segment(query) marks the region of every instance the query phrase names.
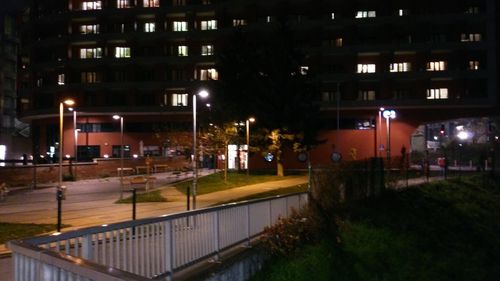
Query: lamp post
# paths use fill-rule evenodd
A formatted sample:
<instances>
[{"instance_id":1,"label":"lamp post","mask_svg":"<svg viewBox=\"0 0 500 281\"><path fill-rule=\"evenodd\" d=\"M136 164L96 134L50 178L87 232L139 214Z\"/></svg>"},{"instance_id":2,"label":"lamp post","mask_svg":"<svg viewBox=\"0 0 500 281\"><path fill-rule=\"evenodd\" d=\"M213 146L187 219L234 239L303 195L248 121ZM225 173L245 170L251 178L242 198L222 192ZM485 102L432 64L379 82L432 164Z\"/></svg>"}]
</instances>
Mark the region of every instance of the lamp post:
<instances>
[{"instance_id":1,"label":"lamp post","mask_svg":"<svg viewBox=\"0 0 500 281\"><path fill-rule=\"evenodd\" d=\"M77 151L77 146L78 132L76 119L77 115L77 110L72 107L70 107L67 109L73 113L73 123L74 141L74 160L75 164L74 169L74 178L76 181L76 175Z\"/></svg>"},{"instance_id":2,"label":"lamp post","mask_svg":"<svg viewBox=\"0 0 500 281\"><path fill-rule=\"evenodd\" d=\"M56 197L57 201L57 232L60 232L61 229L62 211L63 187L62 184L62 159L64 143L63 142L64 137L63 136L63 129L64 105L71 106L75 105L75 101L71 99L67 99L59 102L59 164L59 170L58 185Z\"/></svg>"},{"instance_id":3,"label":"lamp post","mask_svg":"<svg viewBox=\"0 0 500 281\"><path fill-rule=\"evenodd\" d=\"M123 135L123 117L119 115L113 115L113 119L116 120L120 120L120 199L123 199L123 171L124 167L123 166L124 154Z\"/></svg>"},{"instance_id":4,"label":"lamp post","mask_svg":"<svg viewBox=\"0 0 500 281\"><path fill-rule=\"evenodd\" d=\"M377 143L378 141L377 148L377 156L380 157L380 153L381 151L380 147L382 143L381 141L381 137L382 119L382 113L385 109L386 108L381 107L378 112L378 124L377 128L378 134Z\"/></svg>"},{"instance_id":5,"label":"lamp post","mask_svg":"<svg viewBox=\"0 0 500 281\"><path fill-rule=\"evenodd\" d=\"M205 90L200 90L198 93L193 95L192 105L193 123L193 165L192 163L193 171L193 180L192 185L193 199L193 203L192 205L193 209L196 209L197 182L197 176L198 178L197 171L197 161L198 163L197 156L197 135L196 118L197 120L196 113L196 109L197 95L198 95L203 98L204 98L208 97L209 93ZM188 200L188 205L187 207L189 211L189 198ZM189 197L189 189L188 191L188 199Z\"/></svg>"},{"instance_id":6,"label":"lamp post","mask_svg":"<svg viewBox=\"0 0 500 281\"><path fill-rule=\"evenodd\" d=\"M249 176L250 172L249 158L250 156L249 150L250 146L250 123L251 123L255 122L255 118L251 117L246 120L246 136L247 154L247 172L247 176Z\"/></svg>"},{"instance_id":7,"label":"lamp post","mask_svg":"<svg viewBox=\"0 0 500 281\"><path fill-rule=\"evenodd\" d=\"M391 134L390 127L390 119L395 119L396 117L396 112L393 110L384 110L382 113L383 117L386 119L387 141L387 145L386 149L387 155L387 159L390 160L391 156L391 143L390 132Z\"/></svg>"}]
</instances>

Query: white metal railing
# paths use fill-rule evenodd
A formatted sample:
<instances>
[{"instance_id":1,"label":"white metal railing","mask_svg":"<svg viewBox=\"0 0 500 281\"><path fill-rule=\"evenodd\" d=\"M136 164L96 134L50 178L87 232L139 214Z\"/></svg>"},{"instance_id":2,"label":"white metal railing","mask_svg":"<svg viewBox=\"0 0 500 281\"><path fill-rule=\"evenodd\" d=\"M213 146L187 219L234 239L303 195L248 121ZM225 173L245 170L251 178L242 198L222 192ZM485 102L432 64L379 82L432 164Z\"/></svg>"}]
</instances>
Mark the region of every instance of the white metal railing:
<instances>
[{"instance_id":1,"label":"white metal railing","mask_svg":"<svg viewBox=\"0 0 500 281\"><path fill-rule=\"evenodd\" d=\"M301 209L307 202L307 193L296 193L288 195L230 204L169 215L94 227L63 233L57 236L46 236L20 241L12 241L8 244L13 253L15 281L70 280L147 280L161 275L171 280L174 272L210 257L217 259L220 252L233 246L249 242L251 238L261 234L265 227L274 224L279 217L287 217L291 209Z\"/></svg>"}]
</instances>

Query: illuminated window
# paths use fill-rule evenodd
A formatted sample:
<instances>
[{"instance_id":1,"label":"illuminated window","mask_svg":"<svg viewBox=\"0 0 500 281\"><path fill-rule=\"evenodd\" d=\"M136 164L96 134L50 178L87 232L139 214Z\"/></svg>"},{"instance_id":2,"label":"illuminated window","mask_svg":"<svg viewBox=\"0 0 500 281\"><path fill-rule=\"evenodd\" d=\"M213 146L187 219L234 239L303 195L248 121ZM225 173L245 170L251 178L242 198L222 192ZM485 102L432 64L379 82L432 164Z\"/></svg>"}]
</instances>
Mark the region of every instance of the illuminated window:
<instances>
[{"instance_id":1,"label":"illuminated window","mask_svg":"<svg viewBox=\"0 0 500 281\"><path fill-rule=\"evenodd\" d=\"M269 23L273 22L272 21L272 16L267 16L266 18L266 22Z\"/></svg>"},{"instance_id":2,"label":"illuminated window","mask_svg":"<svg viewBox=\"0 0 500 281\"><path fill-rule=\"evenodd\" d=\"M211 4L211 0L202 0L202 4L204 5L208 5Z\"/></svg>"},{"instance_id":3,"label":"illuminated window","mask_svg":"<svg viewBox=\"0 0 500 281\"><path fill-rule=\"evenodd\" d=\"M411 71L411 63L407 62L404 62L400 63L394 63L390 64L390 72L406 72Z\"/></svg>"},{"instance_id":4,"label":"illuminated window","mask_svg":"<svg viewBox=\"0 0 500 281\"><path fill-rule=\"evenodd\" d=\"M376 92L373 90L360 90L359 93L359 100L368 101L375 100L376 96Z\"/></svg>"},{"instance_id":5,"label":"illuminated window","mask_svg":"<svg viewBox=\"0 0 500 281\"><path fill-rule=\"evenodd\" d=\"M338 47L342 47L343 45L343 38L339 37L340 38L336 38L335 41L335 46Z\"/></svg>"},{"instance_id":6,"label":"illuminated window","mask_svg":"<svg viewBox=\"0 0 500 281\"><path fill-rule=\"evenodd\" d=\"M65 85L65 74L58 74L57 83L59 85Z\"/></svg>"},{"instance_id":7,"label":"illuminated window","mask_svg":"<svg viewBox=\"0 0 500 281\"><path fill-rule=\"evenodd\" d=\"M115 57L118 58L130 58L131 54L130 49L130 47L115 47Z\"/></svg>"},{"instance_id":8,"label":"illuminated window","mask_svg":"<svg viewBox=\"0 0 500 281\"><path fill-rule=\"evenodd\" d=\"M217 28L217 21L215 20L208 20L206 21L201 21L201 30L216 30Z\"/></svg>"},{"instance_id":9,"label":"illuminated window","mask_svg":"<svg viewBox=\"0 0 500 281\"><path fill-rule=\"evenodd\" d=\"M333 11L331 14L331 19L334 20L335 18L335 14Z\"/></svg>"},{"instance_id":10,"label":"illuminated window","mask_svg":"<svg viewBox=\"0 0 500 281\"><path fill-rule=\"evenodd\" d=\"M97 24L93 24L91 25L84 25L80 26L80 33L83 34L98 34L99 32L99 25Z\"/></svg>"},{"instance_id":11,"label":"illuminated window","mask_svg":"<svg viewBox=\"0 0 500 281\"><path fill-rule=\"evenodd\" d=\"M471 33L467 34L463 33L461 35L461 42L478 42L482 41L482 35L479 33Z\"/></svg>"},{"instance_id":12,"label":"illuminated window","mask_svg":"<svg viewBox=\"0 0 500 281\"><path fill-rule=\"evenodd\" d=\"M185 21L174 21L173 24L173 31L179 31L177 32L184 31L188 31L188 23Z\"/></svg>"},{"instance_id":13,"label":"illuminated window","mask_svg":"<svg viewBox=\"0 0 500 281\"><path fill-rule=\"evenodd\" d=\"M407 9L399 9L398 12L398 16L405 16L409 15L409 10Z\"/></svg>"},{"instance_id":14,"label":"illuminated window","mask_svg":"<svg viewBox=\"0 0 500 281\"><path fill-rule=\"evenodd\" d=\"M233 26L243 26L247 24L246 20L244 19L233 19Z\"/></svg>"},{"instance_id":15,"label":"illuminated window","mask_svg":"<svg viewBox=\"0 0 500 281\"><path fill-rule=\"evenodd\" d=\"M433 89L427 89L427 99L448 99L448 89L446 88L437 88Z\"/></svg>"},{"instance_id":16,"label":"illuminated window","mask_svg":"<svg viewBox=\"0 0 500 281\"><path fill-rule=\"evenodd\" d=\"M151 22L149 23L145 23L144 27L144 31L147 32L154 32L155 30L155 23Z\"/></svg>"},{"instance_id":17,"label":"illuminated window","mask_svg":"<svg viewBox=\"0 0 500 281\"><path fill-rule=\"evenodd\" d=\"M100 82L100 78L98 74L95 72L82 72L81 75L81 83L96 83Z\"/></svg>"},{"instance_id":18,"label":"illuminated window","mask_svg":"<svg viewBox=\"0 0 500 281\"><path fill-rule=\"evenodd\" d=\"M87 2L82 2L81 10L98 10L102 9L102 2L100 1L85 1Z\"/></svg>"},{"instance_id":19,"label":"illuminated window","mask_svg":"<svg viewBox=\"0 0 500 281\"><path fill-rule=\"evenodd\" d=\"M171 95L172 99L172 106L188 106L188 94L177 94L175 93Z\"/></svg>"},{"instance_id":20,"label":"illuminated window","mask_svg":"<svg viewBox=\"0 0 500 281\"><path fill-rule=\"evenodd\" d=\"M358 64L357 67L357 73L375 73L376 71L376 65L374 64Z\"/></svg>"},{"instance_id":21,"label":"illuminated window","mask_svg":"<svg viewBox=\"0 0 500 281\"><path fill-rule=\"evenodd\" d=\"M431 62L428 62L427 65L427 71L443 71L447 69L447 65L445 61L435 61Z\"/></svg>"},{"instance_id":22,"label":"illuminated window","mask_svg":"<svg viewBox=\"0 0 500 281\"><path fill-rule=\"evenodd\" d=\"M159 0L143 0L143 7L159 7L160 5Z\"/></svg>"},{"instance_id":23,"label":"illuminated window","mask_svg":"<svg viewBox=\"0 0 500 281\"><path fill-rule=\"evenodd\" d=\"M178 49L178 56L188 56L188 46L183 45L179 45L177 49Z\"/></svg>"},{"instance_id":24,"label":"illuminated window","mask_svg":"<svg viewBox=\"0 0 500 281\"><path fill-rule=\"evenodd\" d=\"M202 45L201 48L201 54L202 56L206 56L213 55L214 53L213 49L213 45Z\"/></svg>"},{"instance_id":25,"label":"illuminated window","mask_svg":"<svg viewBox=\"0 0 500 281\"><path fill-rule=\"evenodd\" d=\"M307 66L301 66L300 69L300 74L303 75L307 75L309 70L309 67Z\"/></svg>"},{"instance_id":26,"label":"illuminated window","mask_svg":"<svg viewBox=\"0 0 500 281\"><path fill-rule=\"evenodd\" d=\"M216 69L212 68L210 69L201 69L200 72L200 80L204 80L202 81L209 80L218 80L218 73Z\"/></svg>"},{"instance_id":27,"label":"illuminated window","mask_svg":"<svg viewBox=\"0 0 500 281\"><path fill-rule=\"evenodd\" d=\"M468 64L468 69L471 70L479 70L479 61L475 60L470 60Z\"/></svg>"},{"instance_id":28,"label":"illuminated window","mask_svg":"<svg viewBox=\"0 0 500 281\"><path fill-rule=\"evenodd\" d=\"M129 8L130 6L129 0L117 0L117 8Z\"/></svg>"},{"instance_id":29,"label":"illuminated window","mask_svg":"<svg viewBox=\"0 0 500 281\"><path fill-rule=\"evenodd\" d=\"M84 48L80 49L80 58L83 59L98 58L102 58L102 49L100 48Z\"/></svg>"},{"instance_id":30,"label":"illuminated window","mask_svg":"<svg viewBox=\"0 0 500 281\"><path fill-rule=\"evenodd\" d=\"M365 18L376 17L376 11L357 11L356 14L355 18Z\"/></svg>"}]
</instances>

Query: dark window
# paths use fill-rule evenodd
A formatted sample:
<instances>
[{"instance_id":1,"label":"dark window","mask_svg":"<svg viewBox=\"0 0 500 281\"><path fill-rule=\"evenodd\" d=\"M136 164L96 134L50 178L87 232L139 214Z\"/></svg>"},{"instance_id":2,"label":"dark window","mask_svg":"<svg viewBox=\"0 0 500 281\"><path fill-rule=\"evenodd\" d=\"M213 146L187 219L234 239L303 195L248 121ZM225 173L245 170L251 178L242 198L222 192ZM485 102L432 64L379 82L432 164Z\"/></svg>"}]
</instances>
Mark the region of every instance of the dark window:
<instances>
[{"instance_id":1,"label":"dark window","mask_svg":"<svg viewBox=\"0 0 500 281\"><path fill-rule=\"evenodd\" d=\"M112 148L112 157L117 158L121 157L121 145L113 145ZM130 156L130 145L124 145L124 156L125 158L129 158Z\"/></svg>"},{"instance_id":2,"label":"dark window","mask_svg":"<svg viewBox=\"0 0 500 281\"><path fill-rule=\"evenodd\" d=\"M78 160L81 161L91 161L95 158L99 158L100 156L100 147L99 145L87 146L79 146L81 145L77 146L77 150Z\"/></svg>"}]
</instances>

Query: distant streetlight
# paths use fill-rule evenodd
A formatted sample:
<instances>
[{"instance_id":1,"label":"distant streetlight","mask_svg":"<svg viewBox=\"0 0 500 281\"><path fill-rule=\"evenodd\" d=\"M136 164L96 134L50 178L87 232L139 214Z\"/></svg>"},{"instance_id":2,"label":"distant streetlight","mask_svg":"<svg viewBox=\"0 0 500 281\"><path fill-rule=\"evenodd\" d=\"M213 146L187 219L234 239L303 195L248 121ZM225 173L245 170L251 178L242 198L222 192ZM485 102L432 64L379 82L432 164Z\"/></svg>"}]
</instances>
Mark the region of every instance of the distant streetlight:
<instances>
[{"instance_id":1,"label":"distant streetlight","mask_svg":"<svg viewBox=\"0 0 500 281\"><path fill-rule=\"evenodd\" d=\"M249 163L250 155L250 123L251 123L255 122L255 118L251 117L246 120L246 136L247 154L247 176L249 176L250 172L250 167Z\"/></svg>"},{"instance_id":2,"label":"distant streetlight","mask_svg":"<svg viewBox=\"0 0 500 281\"><path fill-rule=\"evenodd\" d=\"M466 131L460 131L457 135L458 138L463 141L463 140L467 140L469 137L469 133Z\"/></svg>"},{"instance_id":3,"label":"distant streetlight","mask_svg":"<svg viewBox=\"0 0 500 281\"><path fill-rule=\"evenodd\" d=\"M386 147L387 155L387 156L388 161L391 157L391 142L390 133L391 135L390 126L390 119L394 119L396 118L396 114L395 110L389 110L387 109L382 112L382 116L386 119L387 139L387 149Z\"/></svg>"},{"instance_id":4,"label":"distant streetlight","mask_svg":"<svg viewBox=\"0 0 500 281\"><path fill-rule=\"evenodd\" d=\"M60 232L61 228L62 212L62 202L63 196L62 175L62 161L64 144L63 139L64 139L63 134L63 128L64 124L63 120L64 114L64 106L73 106L75 103L75 101L71 99L65 99L59 103L59 164L59 170L58 187L56 197L58 204L57 212L58 210L57 219L57 232Z\"/></svg>"},{"instance_id":5,"label":"distant streetlight","mask_svg":"<svg viewBox=\"0 0 500 281\"><path fill-rule=\"evenodd\" d=\"M205 98L209 96L209 95L208 91L204 90L200 90L198 93L193 95L192 105L193 123L193 162L192 166L193 168L193 180L192 184L193 200L193 209L196 209L197 181L198 174L197 165L197 138L196 115L196 108L197 96L198 94L201 98ZM188 192L188 204L187 208L189 211L189 189Z\"/></svg>"},{"instance_id":6,"label":"distant streetlight","mask_svg":"<svg viewBox=\"0 0 500 281\"><path fill-rule=\"evenodd\" d=\"M123 135L123 117L119 115L113 115L113 119L116 120L120 120L120 199L123 199L123 174L124 164L123 166L124 154Z\"/></svg>"}]
</instances>

